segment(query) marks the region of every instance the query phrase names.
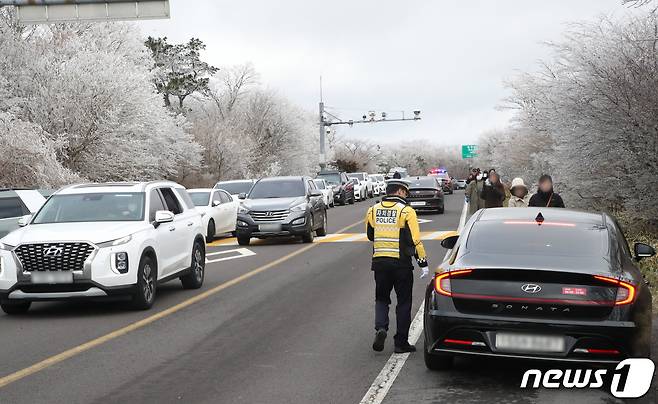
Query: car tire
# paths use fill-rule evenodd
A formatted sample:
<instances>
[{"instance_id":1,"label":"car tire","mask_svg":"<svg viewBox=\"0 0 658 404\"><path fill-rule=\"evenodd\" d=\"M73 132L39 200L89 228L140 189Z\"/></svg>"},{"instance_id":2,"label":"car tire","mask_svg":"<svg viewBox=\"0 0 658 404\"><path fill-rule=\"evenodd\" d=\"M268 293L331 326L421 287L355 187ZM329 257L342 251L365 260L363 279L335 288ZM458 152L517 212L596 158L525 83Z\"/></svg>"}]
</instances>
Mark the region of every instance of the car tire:
<instances>
[{"instance_id":1,"label":"car tire","mask_svg":"<svg viewBox=\"0 0 658 404\"><path fill-rule=\"evenodd\" d=\"M31 301L22 301L18 302L0 302L0 306L5 313L9 315L13 315L24 314L28 311L31 305Z\"/></svg>"},{"instance_id":2,"label":"car tire","mask_svg":"<svg viewBox=\"0 0 658 404\"><path fill-rule=\"evenodd\" d=\"M445 210L445 208L446 207L442 206L438 209L437 208L437 213L440 214L444 214Z\"/></svg>"},{"instance_id":3,"label":"car tire","mask_svg":"<svg viewBox=\"0 0 658 404\"><path fill-rule=\"evenodd\" d=\"M215 232L216 230L214 220L210 219L208 225L207 230L206 243L211 243L215 238Z\"/></svg>"},{"instance_id":4,"label":"car tire","mask_svg":"<svg viewBox=\"0 0 658 404\"><path fill-rule=\"evenodd\" d=\"M315 231L313 230L314 224L312 217L311 218L311 222L309 228L309 229L302 237L302 241L305 243L311 243L314 241L314 237Z\"/></svg>"},{"instance_id":5,"label":"car tire","mask_svg":"<svg viewBox=\"0 0 658 404\"><path fill-rule=\"evenodd\" d=\"M325 209L323 217L323 225L316 231L316 235L319 237L323 237L327 235L327 220L328 222L327 216L327 212Z\"/></svg>"},{"instance_id":6,"label":"car tire","mask_svg":"<svg viewBox=\"0 0 658 404\"><path fill-rule=\"evenodd\" d=\"M424 361L427 368L434 371L447 370L452 368L454 363L454 357L447 355L432 354L428 353L427 343L425 340L424 347Z\"/></svg>"},{"instance_id":7,"label":"car tire","mask_svg":"<svg viewBox=\"0 0 658 404\"><path fill-rule=\"evenodd\" d=\"M241 246L248 246L250 243L250 236L238 235L237 238L238 244Z\"/></svg>"},{"instance_id":8,"label":"car tire","mask_svg":"<svg viewBox=\"0 0 658 404\"><path fill-rule=\"evenodd\" d=\"M352 197L349 201L349 204L352 205L355 203L355 197L353 194Z\"/></svg>"},{"instance_id":9,"label":"car tire","mask_svg":"<svg viewBox=\"0 0 658 404\"><path fill-rule=\"evenodd\" d=\"M137 276L137 290L132 300L132 307L137 310L147 310L151 308L155 300L157 288L157 267L154 261L149 256L143 255L140 261Z\"/></svg>"},{"instance_id":10,"label":"car tire","mask_svg":"<svg viewBox=\"0 0 658 404\"><path fill-rule=\"evenodd\" d=\"M189 273L188 273L180 278L182 285L184 289L198 289L202 287L205 276L205 249L203 245L200 241L196 241L193 248Z\"/></svg>"}]
</instances>

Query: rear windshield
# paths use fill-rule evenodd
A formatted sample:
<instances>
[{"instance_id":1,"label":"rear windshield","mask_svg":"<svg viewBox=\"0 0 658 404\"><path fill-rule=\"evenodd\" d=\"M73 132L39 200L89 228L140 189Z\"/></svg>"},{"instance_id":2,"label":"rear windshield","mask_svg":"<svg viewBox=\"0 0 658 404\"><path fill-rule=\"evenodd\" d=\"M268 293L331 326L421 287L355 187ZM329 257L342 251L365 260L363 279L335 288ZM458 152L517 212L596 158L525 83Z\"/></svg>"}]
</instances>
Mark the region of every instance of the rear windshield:
<instances>
[{"instance_id":1,"label":"rear windshield","mask_svg":"<svg viewBox=\"0 0 658 404\"><path fill-rule=\"evenodd\" d=\"M433 178L422 178L418 179L415 179L411 181L410 187L413 188L433 188L437 187L437 183L435 179Z\"/></svg>"},{"instance_id":2,"label":"rear windshield","mask_svg":"<svg viewBox=\"0 0 658 404\"><path fill-rule=\"evenodd\" d=\"M479 221L474 224L467 241L467 249L473 252L484 253L518 255L559 256L595 256L600 257L607 254L607 231L604 227L590 224L546 222L539 227L534 221L510 221L506 222L490 221Z\"/></svg>"},{"instance_id":3,"label":"rear windshield","mask_svg":"<svg viewBox=\"0 0 658 404\"><path fill-rule=\"evenodd\" d=\"M214 187L217 189L221 189L227 192L232 195L238 195L241 193L249 193L253 183L252 181L240 181L236 182L220 182Z\"/></svg>"},{"instance_id":4,"label":"rear windshield","mask_svg":"<svg viewBox=\"0 0 658 404\"><path fill-rule=\"evenodd\" d=\"M351 178L356 178L360 180L360 181L364 181L365 179L365 174L363 173L350 173L347 175Z\"/></svg>"}]
</instances>

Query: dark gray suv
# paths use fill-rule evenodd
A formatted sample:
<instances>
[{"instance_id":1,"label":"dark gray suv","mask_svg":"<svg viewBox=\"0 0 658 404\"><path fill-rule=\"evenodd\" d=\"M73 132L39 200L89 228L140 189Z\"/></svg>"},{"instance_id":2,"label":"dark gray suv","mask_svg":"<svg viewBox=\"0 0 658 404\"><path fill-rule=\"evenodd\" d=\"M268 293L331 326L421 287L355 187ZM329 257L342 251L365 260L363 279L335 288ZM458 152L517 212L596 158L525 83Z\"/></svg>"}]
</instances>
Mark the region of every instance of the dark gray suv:
<instances>
[{"instance_id":1,"label":"dark gray suv","mask_svg":"<svg viewBox=\"0 0 658 404\"><path fill-rule=\"evenodd\" d=\"M311 243L315 235L322 236L326 235L327 227L327 207L324 202L322 194L310 177L302 176L292 176L290 177L276 177L260 179L253 186L248 195L244 194L238 196L244 201L238 210L237 229L237 237L239 245L248 245L251 237L266 238L284 236L300 236L304 242Z\"/></svg>"}]
</instances>

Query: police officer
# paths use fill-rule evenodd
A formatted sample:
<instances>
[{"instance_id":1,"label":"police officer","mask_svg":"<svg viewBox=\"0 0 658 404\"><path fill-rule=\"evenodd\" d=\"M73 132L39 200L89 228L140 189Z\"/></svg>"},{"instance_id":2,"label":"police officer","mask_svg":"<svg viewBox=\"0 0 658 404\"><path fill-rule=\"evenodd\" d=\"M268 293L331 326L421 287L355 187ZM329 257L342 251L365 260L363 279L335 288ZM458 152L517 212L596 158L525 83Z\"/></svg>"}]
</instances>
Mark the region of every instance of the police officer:
<instances>
[{"instance_id":1,"label":"police officer","mask_svg":"<svg viewBox=\"0 0 658 404\"><path fill-rule=\"evenodd\" d=\"M406 202L409 192L409 182L399 179L387 180L386 197L367 211L366 222L368 239L374 243L373 248L372 268L376 285L375 324L376 333L372 348L376 351L383 351L389 323L390 290L395 289L397 300L396 312L397 332L394 338L396 353L415 352L416 348L407 341L411 320L413 269L412 257L414 257L422 270L421 278L427 277L429 271L425 250L420 238L420 232L416 212Z\"/></svg>"}]
</instances>

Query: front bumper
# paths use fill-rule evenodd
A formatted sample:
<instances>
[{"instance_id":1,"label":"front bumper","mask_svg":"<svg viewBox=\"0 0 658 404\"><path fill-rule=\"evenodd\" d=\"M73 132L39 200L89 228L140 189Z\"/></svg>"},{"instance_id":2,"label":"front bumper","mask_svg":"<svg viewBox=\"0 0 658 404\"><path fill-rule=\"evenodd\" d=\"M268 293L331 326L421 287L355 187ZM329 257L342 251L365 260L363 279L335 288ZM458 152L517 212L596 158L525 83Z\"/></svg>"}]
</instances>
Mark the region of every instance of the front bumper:
<instances>
[{"instance_id":1,"label":"front bumper","mask_svg":"<svg viewBox=\"0 0 658 404\"><path fill-rule=\"evenodd\" d=\"M310 213L303 211L298 212L292 212L285 218L279 221L257 222L249 214L238 214L237 225L237 236L263 238L293 236L301 236L309 232L311 220ZM262 225L278 225L280 228L274 231L270 230L263 230Z\"/></svg>"},{"instance_id":2,"label":"front bumper","mask_svg":"<svg viewBox=\"0 0 658 404\"><path fill-rule=\"evenodd\" d=\"M427 353L434 354L495 357L553 361L593 363L617 363L623 358L632 356L632 342L638 333L635 323L631 321L612 320L613 316L600 320L527 318L519 317L462 313L456 310L451 298L439 296L430 291L425 309L425 336ZM560 352L546 352L500 349L496 348L496 336L498 332L564 337L564 350ZM472 345L463 343L471 341Z\"/></svg>"},{"instance_id":3,"label":"front bumper","mask_svg":"<svg viewBox=\"0 0 658 404\"><path fill-rule=\"evenodd\" d=\"M136 292L137 274L140 254L134 245L130 243L113 247L100 248L96 247L86 260L82 269L70 271L46 270L38 273L71 273L69 283L39 283L33 282L32 272L23 270L21 262L13 251L0 251L0 300L7 301L15 301L19 300L28 301L81 299L101 299L111 297L132 295ZM126 252L128 256L128 269L126 273L120 273L114 265L116 252Z\"/></svg>"}]
</instances>

